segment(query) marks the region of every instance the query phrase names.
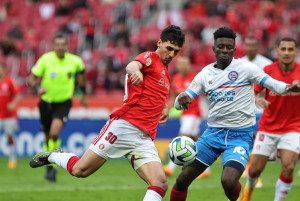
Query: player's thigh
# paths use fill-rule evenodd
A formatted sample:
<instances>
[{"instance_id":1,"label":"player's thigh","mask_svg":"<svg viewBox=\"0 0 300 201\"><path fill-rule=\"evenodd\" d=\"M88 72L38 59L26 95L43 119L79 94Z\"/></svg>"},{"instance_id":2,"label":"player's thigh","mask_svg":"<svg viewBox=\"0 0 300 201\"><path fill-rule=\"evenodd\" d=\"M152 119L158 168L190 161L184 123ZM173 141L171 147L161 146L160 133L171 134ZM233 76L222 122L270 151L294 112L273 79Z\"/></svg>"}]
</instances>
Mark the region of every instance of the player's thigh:
<instances>
[{"instance_id":1,"label":"player's thigh","mask_svg":"<svg viewBox=\"0 0 300 201\"><path fill-rule=\"evenodd\" d=\"M64 125L68 120L68 116L72 105L72 101L71 100L67 100L67 101L60 103L53 104L53 108L52 112L53 111L52 116L53 120L55 118L61 119Z\"/></svg>"},{"instance_id":2,"label":"player's thigh","mask_svg":"<svg viewBox=\"0 0 300 201\"><path fill-rule=\"evenodd\" d=\"M282 165L283 169L288 169L292 171L294 168L298 160L299 154L293 151L285 149L280 149L280 154L281 158L280 158Z\"/></svg>"},{"instance_id":3,"label":"player's thigh","mask_svg":"<svg viewBox=\"0 0 300 201\"><path fill-rule=\"evenodd\" d=\"M199 117L192 115L185 115L180 118L180 125L181 123L180 130L180 134L186 135L187 136L198 137L199 133L200 133L200 129L201 119Z\"/></svg>"},{"instance_id":4,"label":"player's thigh","mask_svg":"<svg viewBox=\"0 0 300 201\"><path fill-rule=\"evenodd\" d=\"M289 150L298 154L300 153L300 133L296 132L291 132L287 133L280 135L280 139L278 143L277 148L280 149Z\"/></svg>"},{"instance_id":5,"label":"player's thigh","mask_svg":"<svg viewBox=\"0 0 300 201\"><path fill-rule=\"evenodd\" d=\"M40 116L41 128L44 132L48 132L50 130L52 119L52 107L50 103L45 102L41 100L38 105L39 109Z\"/></svg>"},{"instance_id":6,"label":"player's thigh","mask_svg":"<svg viewBox=\"0 0 300 201\"><path fill-rule=\"evenodd\" d=\"M142 131L132 124L122 119L123 118L117 119L113 118L113 119L108 120L101 130L98 136L94 140L88 148L98 155L107 160L113 158L119 158L123 156L129 157L129 160L133 161L141 159L147 157L140 149L150 149L147 144L143 144L141 140L141 136L146 135ZM146 136L147 141L153 143L150 137ZM153 144L154 148L155 148L154 144ZM131 153L131 155L128 154Z\"/></svg>"},{"instance_id":7,"label":"player's thigh","mask_svg":"<svg viewBox=\"0 0 300 201\"><path fill-rule=\"evenodd\" d=\"M4 119L2 122L3 130L6 135L12 135L17 131L18 127L17 120L14 118L6 118L8 119Z\"/></svg>"},{"instance_id":8,"label":"player's thigh","mask_svg":"<svg viewBox=\"0 0 300 201\"><path fill-rule=\"evenodd\" d=\"M276 147L279 141L279 136L274 134L271 134L263 132L258 132L256 135L253 147L252 154L255 155L261 155L269 157L272 156L272 155L276 149Z\"/></svg>"},{"instance_id":9,"label":"player's thigh","mask_svg":"<svg viewBox=\"0 0 300 201\"><path fill-rule=\"evenodd\" d=\"M162 164L160 162L154 161L155 162L150 162L143 165L139 167L136 171L137 173L148 185L153 186L157 186L167 190L167 181L163 168Z\"/></svg>"},{"instance_id":10,"label":"player's thigh","mask_svg":"<svg viewBox=\"0 0 300 201\"><path fill-rule=\"evenodd\" d=\"M78 176L85 177L90 175L99 169L106 161L106 160L92 151L88 149L81 158L73 167L72 171L73 175Z\"/></svg>"}]
</instances>

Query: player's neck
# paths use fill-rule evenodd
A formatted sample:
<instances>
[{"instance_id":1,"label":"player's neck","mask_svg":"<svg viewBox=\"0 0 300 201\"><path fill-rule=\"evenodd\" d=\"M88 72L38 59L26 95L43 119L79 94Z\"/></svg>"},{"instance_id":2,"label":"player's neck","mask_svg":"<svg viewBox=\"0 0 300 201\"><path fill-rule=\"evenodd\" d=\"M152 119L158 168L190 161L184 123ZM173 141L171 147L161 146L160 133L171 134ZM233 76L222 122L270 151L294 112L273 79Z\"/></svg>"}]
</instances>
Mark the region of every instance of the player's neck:
<instances>
[{"instance_id":1,"label":"player's neck","mask_svg":"<svg viewBox=\"0 0 300 201\"><path fill-rule=\"evenodd\" d=\"M282 71L283 72L287 73L292 71L294 67L294 62L293 62L289 64L285 64L281 62L279 62L279 66Z\"/></svg>"},{"instance_id":2,"label":"player's neck","mask_svg":"<svg viewBox=\"0 0 300 201\"><path fill-rule=\"evenodd\" d=\"M249 61L251 61L251 62L255 59L256 55L252 56L248 56Z\"/></svg>"}]
</instances>

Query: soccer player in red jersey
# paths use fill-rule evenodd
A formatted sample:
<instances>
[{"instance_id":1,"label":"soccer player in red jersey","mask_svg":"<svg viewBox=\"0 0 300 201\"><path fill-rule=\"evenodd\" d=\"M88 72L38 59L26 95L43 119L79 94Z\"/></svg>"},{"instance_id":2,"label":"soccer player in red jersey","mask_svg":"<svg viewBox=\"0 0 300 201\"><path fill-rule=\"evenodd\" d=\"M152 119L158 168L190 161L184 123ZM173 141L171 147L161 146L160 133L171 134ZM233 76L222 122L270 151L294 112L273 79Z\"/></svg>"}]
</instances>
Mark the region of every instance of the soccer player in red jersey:
<instances>
[{"instance_id":1,"label":"soccer player in red jersey","mask_svg":"<svg viewBox=\"0 0 300 201\"><path fill-rule=\"evenodd\" d=\"M12 169L16 168L17 163L16 160L15 148L14 133L16 131L17 127L17 119L16 108L18 104L21 100L20 88L19 87L13 79L13 78L6 76L5 71L5 67L3 63L0 63L0 131L3 130L8 139L9 149L9 161L8 166L11 170Z\"/></svg>"},{"instance_id":2,"label":"soccer player in red jersey","mask_svg":"<svg viewBox=\"0 0 300 201\"><path fill-rule=\"evenodd\" d=\"M200 130L199 130L201 122L201 110L199 105L200 97L199 95L189 106L189 109L182 111L180 118L180 125L179 136L187 136L191 138L195 141L197 141L199 136ZM189 57L185 56L179 56L176 61L176 65L178 73L177 73L172 77L171 90L172 88L171 97L169 103L170 109L173 105L176 97L178 95L188 87L193 80L196 74L190 70L191 68L191 63ZM173 176L175 168L178 166L170 160L166 166L164 166L164 170L167 176ZM205 172L205 176L210 176L210 171Z\"/></svg>"},{"instance_id":3,"label":"soccer player in red jersey","mask_svg":"<svg viewBox=\"0 0 300 201\"><path fill-rule=\"evenodd\" d=\"M294 168L297 162L300 149L300 92L290 92L284 95L279 95L266 88L266 93L265 98L256 97L256 104L264 109L264 111L260 119L258 130L253 149L253 155L250 167L248 168L247 182L240 200L247 201L251 199L251 196L258 178L264 169L269 157L274 151L277 148L280 154L280 158L282 166L280 175L275 186L275 201L280 201L285 200L292 186ZM266 66L263 70L272 77L289 84L296 84L300 85L300 64L295 62L295 58L298 52L297 49L297 43L293 38L285 37L280 40L277 47L278 61ZM265 88L256 84L254 88L256 95Z\"/></svg>"},{"instance_id":4,"label":"soccer player in red jersey","mask_svg":"<svg viewBox=\"0 0 300 201\"><path fill-rule=\"evenodd\" d=\"M74 153L61 153L61 149L49 152L44 152L33 157L30 163L30 167L39 167L50 163L54 163L69 171L70 174L77 177L87 177L99 169L108 159L117 158L124 156L129 160L132 166L139 176L149 185L143 201L162 201L168 186L164 170L153 142L156 136L158 123L164 124L168 118L168 109L167 102L170 86L170 80L168 70L168 65L181 49L183 45L185 38L184 34L178 26L171 25L163 30L157 44L157 50L154 52L145 52L140 54L131 62L127 65L126 69L125 90L124 103L121 108L112 113L107 123L102 129L99 134L94 140L87 151L80 160Z\"/></svg>"}]
</instances>

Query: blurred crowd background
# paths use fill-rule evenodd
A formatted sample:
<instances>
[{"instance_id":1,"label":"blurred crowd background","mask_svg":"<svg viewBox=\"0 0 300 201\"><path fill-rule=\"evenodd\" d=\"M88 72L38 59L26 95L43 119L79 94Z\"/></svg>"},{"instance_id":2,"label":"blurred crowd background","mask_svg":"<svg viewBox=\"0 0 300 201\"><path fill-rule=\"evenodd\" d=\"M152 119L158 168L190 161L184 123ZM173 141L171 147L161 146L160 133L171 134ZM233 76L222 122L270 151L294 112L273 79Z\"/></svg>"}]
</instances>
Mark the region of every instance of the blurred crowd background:
<instances>
[{"instance_id":1,"label":"blurred crowd background","mask_svg":"<svg viewBox=\"0 0 300 201\"><path fill-rule=\"evenodd\" d=\"M22 89L22 94L29 94L26 80L33 65L42 54L52 50L53 39L59 32L68 36L69 52L74 53L82 57L86 65L87 81L87 94L116 93L123 93L125 67L129 61L136 57L141 52L147 50L156 51L156 42L162 29L171 24L180 25L186 32L186 42L181 54L187 55L191 58L194 72L196 72L215 60L211 47L213 43L213 33L219 26L228 26L238 33L235 59L245 55L243 44L244 37L255 36L260 42L260 53L272 60L276 59L275 49L276 40L284 36L292 36L300 43L300 0L294 0L204 0L0 0L0 61L5 63L9 74L16 79ZM175 74L174 62L169 66L170 74Z\"/></svg>"}]
</instances>

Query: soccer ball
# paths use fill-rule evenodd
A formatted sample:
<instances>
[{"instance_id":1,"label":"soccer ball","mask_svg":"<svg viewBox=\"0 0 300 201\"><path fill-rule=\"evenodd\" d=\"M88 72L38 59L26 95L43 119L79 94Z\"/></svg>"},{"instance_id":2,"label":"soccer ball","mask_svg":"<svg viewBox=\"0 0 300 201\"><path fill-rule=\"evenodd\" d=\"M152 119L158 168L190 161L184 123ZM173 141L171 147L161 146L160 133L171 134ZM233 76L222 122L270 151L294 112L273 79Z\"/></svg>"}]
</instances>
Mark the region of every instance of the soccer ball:
<instances>
[{"instance_id":1,"label":"soccer ball","mask_svg":"<svg viewBox=\"0 0 300 201\"><path fill-rule=\"evenodd\" d=\"M180 136L175 138L171 141L171 142L168 147L168 155L171 160L177 165L179 165L184 166L190 164L195 160L197 153L198 150L197 149L196 143L190 138L185 136Z\"/></svg>"}]
</instances>

